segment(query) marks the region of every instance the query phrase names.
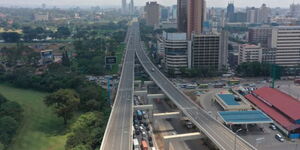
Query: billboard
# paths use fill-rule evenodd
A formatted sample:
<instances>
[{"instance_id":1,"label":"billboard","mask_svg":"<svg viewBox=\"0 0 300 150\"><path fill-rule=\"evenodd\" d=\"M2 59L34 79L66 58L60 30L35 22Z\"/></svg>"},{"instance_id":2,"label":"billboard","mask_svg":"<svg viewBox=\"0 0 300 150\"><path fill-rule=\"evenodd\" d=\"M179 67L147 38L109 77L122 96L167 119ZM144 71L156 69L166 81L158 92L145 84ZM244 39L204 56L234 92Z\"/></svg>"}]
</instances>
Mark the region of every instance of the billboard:
<instances>
[{"instance_id":1,"label":"billboard","mask_svg":"<svg viewBox=\"0 0 300 150\"><path fill-rule=\"evenodd\" d=\"M116 56L106 56L105 59L105 64L107 65L111 65L116 64L117 60Z\"/></svg>"}]
</instances>

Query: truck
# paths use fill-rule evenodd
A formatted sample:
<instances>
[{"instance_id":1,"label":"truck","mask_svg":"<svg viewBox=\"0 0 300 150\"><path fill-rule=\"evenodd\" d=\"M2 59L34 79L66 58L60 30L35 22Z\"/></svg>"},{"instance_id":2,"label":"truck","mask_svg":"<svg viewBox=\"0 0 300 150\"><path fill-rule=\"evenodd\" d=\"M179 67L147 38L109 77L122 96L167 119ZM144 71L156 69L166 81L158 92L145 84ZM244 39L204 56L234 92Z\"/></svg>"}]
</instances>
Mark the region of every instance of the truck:
<instances>
[{"instance_id":1,"label":"truck","mask_svg":"<svg viewBox=\"0 0 300 150\"><path fill-rule=\"evenodd\" d=\"M148 150L148 145L146 141L144 140L142 140L141 143L141 149L144 150Z\"/></svg>"},{"instance_id":2,"label":"truck","mask_svg":"<svg viewBox=\"0 0 300 150\"><path fill-rule=\"evenodd\" d=\"M184 125L185 126L189 129L190 129L194 128L194 124L186 117L182 117L181 120Z\"/></svg>"},{"instance_id":3,"label":"truck","mask_svg":"<svg viewBox=\"0 0 300 150\"><path fill-rule=\"evenodd\" d=\"M136 110L136 113L138 120L142 120L143 114L140 110Z\"/></svg>"},{"instance_id":4,"label":"truck","mask_svg":"<svg viewBox=\"0 0 300 150\"><path fill-rule=\"evenodd\" d=\"M133 149L136 150L140 150L139 142L137 138L136 138L134 139L133 140Z\"/></svg>"}]
</instances>

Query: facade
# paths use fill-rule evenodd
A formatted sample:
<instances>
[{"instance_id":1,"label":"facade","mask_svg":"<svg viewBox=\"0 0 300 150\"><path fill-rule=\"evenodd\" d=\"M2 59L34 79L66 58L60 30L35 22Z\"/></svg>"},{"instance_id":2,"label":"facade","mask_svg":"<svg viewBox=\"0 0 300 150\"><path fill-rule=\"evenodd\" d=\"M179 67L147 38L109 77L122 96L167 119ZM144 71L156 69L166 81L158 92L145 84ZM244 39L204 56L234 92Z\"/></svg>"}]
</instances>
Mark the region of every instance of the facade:
<instances>
[{"instance_id":1,"label":"facade","mask_svg":"<svg viewBox=\"0 0 300 150\"><path fill-rule=\"evenodd\" d=\"M238 64L240 64L246 62L262 62L262 53L263 49L260 46L256 45L242 44L244 45L240 45L239 51L239 55Z\"/></svg>"},{"instance_id":2,"label":"facade","mask_svg":"<svg viewBox=\"0 0 300 150\"><path fill-rule=\"evenodd\" d=\"M269 48L273 48L276 49L275 59L275 63L281 66L289 67L293 67L299 65L300 63L300 26L276 26L278 27L273 27L269 42Z\"/></svg>"},{"instance_id":3,"label":"facade","mask_svg":"<svg viewBox=\"0 0 300 150\"><path fill-rule=\"evenodd\" d=\"M201 34L203 30L203 24L205 13L205 4L204 0L188 0L187 11L188 9L187 18L187 35L190 40L192 34Z\"/></svg>"},{"instance_id":4,"label":"facade","mask_svg":"<svg viewBox=\"0 0 300 150\"><path fill-rule=\"evenodd\" d=\"M236 12L235 14L234 12L234 17L232 21L233 22L247 22L247 13L243 12Z\"/></svg>"},{"instance_id":5,"label":"facade","mask_svg":"<svg viewBox=\"0 0 300 150\"><path fill-rule=\"evenodd\" d=\"M263 27L257 27L249 28L249 32L248 30L249 36L248 41L249 43L258 44L260 43L262 47L267 47L268 45L268 39L272 32L272 28L267 26Z\"/></svg>"},{"instance_id":6,"label":"facade","mask_svg":"<svg viewBox=\"0 0 300 150\"><path fill-rule=\"evenodd\" d=\"M146 23L148 26L155 26L159 24L160 12L160 8L158 3L156 2L147 2L145 8L144 8L145 13Z\"/></svg>"},{"instance_id":7,"label":"facade","mask_svg":"<svg viewBox=\"0 0 300 150\"><path fill-rule=\"evenodd\" d=\"M187 1L189 0L177 0L177 25L178 23L177 27L179 32L187 32Z\"/></svg>"},{"instance_id":8,"label":"facade","mask_svg":"<svg viewBox=\"0 0 300 150\"><path fill-rule=\"evenodd\" d=\"M191 63L193 68L207 68L216 70L221 68L220 53L221 48L220 47L220 39L221 39L219 35L203 35L193 34L192 39L192 50L191 59L192 57Z\"/></svg>"},{"instance_id":9,"label":"facade","mask_svg":"<svg viewBox=\"0 0 300 150\"><path fill-rule=\"evenodd\" d=\"M164 62L165 71L168 72L173 72L173 70L175 74L181 74L180 69L183 68L190 68L191 64L190 66L189 60L191 48L191 42L187 40L187 36L186 33L168 33L164 32L161 40L162 44L160 44L160 52L164 52L163 62Z\"/></svg>"}]
</instances>

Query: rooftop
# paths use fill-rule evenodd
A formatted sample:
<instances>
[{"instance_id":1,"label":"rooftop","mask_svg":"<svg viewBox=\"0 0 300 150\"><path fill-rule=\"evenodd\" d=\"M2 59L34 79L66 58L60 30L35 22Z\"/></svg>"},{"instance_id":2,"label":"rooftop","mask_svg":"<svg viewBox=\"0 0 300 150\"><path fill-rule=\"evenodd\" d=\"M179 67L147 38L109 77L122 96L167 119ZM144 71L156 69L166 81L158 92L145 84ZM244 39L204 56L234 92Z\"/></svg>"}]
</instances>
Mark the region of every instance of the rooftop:
<instances>
[{"instance_id":1,"label":"rooftop","mask_svg":"<svg viewBox=\"0 0 300 150\"><path fill-rule=\"evenodd\" d=\"M232 94L218 94L219 97L228 105L240 105L235 99L234 95Z\"/></svg>"},{"instance_id":2,"label":"rooftop","mask_svg":"<svg viewBox=\"0 0 300 150\"><path fill-rule=\"evenodd\" d=\"M261 111L256 110L254 111L225 111L219 112L219 114L224 121L228 124L228 123L233 124L250 124L267 123L271 123L273 122L271 118L270 118L265 114Z\"/></svg>"}]
</instances>

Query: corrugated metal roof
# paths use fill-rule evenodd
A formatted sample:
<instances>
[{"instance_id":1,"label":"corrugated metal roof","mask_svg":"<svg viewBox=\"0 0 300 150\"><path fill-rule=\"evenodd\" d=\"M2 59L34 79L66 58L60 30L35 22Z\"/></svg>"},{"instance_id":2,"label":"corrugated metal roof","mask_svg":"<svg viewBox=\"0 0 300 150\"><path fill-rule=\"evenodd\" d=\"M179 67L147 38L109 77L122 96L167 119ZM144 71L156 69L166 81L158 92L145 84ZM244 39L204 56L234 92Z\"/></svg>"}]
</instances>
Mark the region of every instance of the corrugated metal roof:
<instances>
[{"instance_id":1,"label":"corrugated metal roof","mask_svg":"<svg viewBox=\"0 0 300 150\"><path fill-rule=\"evenodd\" d=\"M256 95L263 99L264 101L268 101L267 102L290 118L295 121L300 120L300 102L291 96L284 93L276 89L271 88L267 87L264 87L253 91L254 95Z\"/></svg>"}]
</instances>

